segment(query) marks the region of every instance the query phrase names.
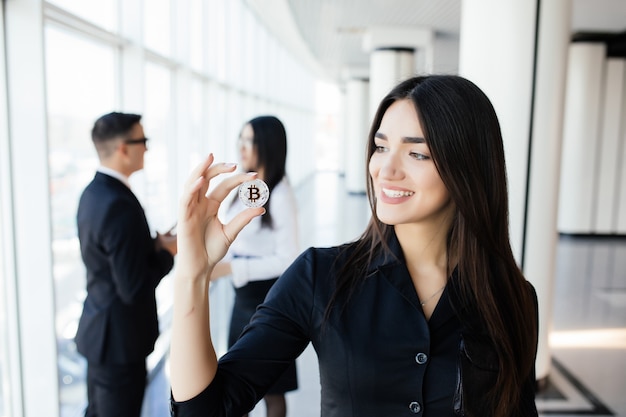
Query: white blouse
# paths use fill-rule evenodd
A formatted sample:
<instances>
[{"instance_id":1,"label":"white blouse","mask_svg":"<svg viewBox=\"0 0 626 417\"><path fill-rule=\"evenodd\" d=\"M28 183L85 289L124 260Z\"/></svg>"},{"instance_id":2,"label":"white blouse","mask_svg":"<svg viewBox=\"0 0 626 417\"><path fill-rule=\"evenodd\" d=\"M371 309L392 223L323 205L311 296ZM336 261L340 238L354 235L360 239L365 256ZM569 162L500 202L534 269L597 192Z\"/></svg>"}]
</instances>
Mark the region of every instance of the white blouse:
<instances>
[{"instance_id":1,"label":"white blouse","mask_svg":"<svg viewBox=\"0 0 626 417\"><path fill-rule=\"evenodd\" d=\"M258 281L278 277L295 259L300 254L298 234L297 205L293 191L285 176L273 189L270 196L271 204L269 210L272 217L272 228L266 227L261 228L261 217L254 218L239 234L231 246L224 260L231 263L232 274L231 278L235 287L239 288L252 281ZM238 213L246 208L242 202L237 198L224 215L222 221L227 223Z\"/></svg>"}]
</instances>

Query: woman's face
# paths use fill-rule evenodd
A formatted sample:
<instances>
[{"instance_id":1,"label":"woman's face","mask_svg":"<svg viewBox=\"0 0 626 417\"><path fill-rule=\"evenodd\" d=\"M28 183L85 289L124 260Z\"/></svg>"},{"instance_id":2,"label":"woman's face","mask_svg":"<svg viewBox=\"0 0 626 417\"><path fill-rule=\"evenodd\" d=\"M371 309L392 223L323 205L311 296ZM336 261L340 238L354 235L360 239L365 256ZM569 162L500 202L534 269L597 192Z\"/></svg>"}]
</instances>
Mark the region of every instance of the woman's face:
<instances>
[{"instance_id":1,"label":"woman's face","mask_svg":"<svg viewBox=\"0 0 626 417\"><path fill-rule=\"evenodd\" d=\"M376 200L377 215L380 221L389 225L409 224L440 225L450 218L454 205L430 155L430 151L424 139L423 131L420 125L414 105L409 99L395 101L386 111L374 139L376 148L369 161L369 172L372 178Z\"/></svg>"},{"instance_id":2,"label":"woman's face","mask_svg":"<svg viewBox=\"0 0 626 417\"><path fill-rule=\"evenodd\" d=\"M254 145L254 132L250 124L246 124L242 129L238 142L238 147L240 154L240 162L241 166L244 171L254 171L258 169L257 162L257 151Z\"/></svg>"}]
</instances>

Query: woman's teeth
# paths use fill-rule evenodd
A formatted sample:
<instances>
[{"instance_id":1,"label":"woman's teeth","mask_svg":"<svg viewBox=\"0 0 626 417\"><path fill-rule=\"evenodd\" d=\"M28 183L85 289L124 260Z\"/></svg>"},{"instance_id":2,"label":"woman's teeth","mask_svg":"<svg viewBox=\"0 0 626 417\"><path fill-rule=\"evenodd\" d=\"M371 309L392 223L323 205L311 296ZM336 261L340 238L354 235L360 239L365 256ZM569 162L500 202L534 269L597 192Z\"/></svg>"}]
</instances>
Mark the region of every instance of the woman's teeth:
<instances>
[{"instance_id":1,"label":"woman's teeth","mask_svg":"<svg viewBox=\"0 0 626 417\"><path fill-rule=\"evenodd\" d=\"M383 188L382 190L384 194L388 197L395 198L406 197L410 196L414 194L414 192L410 191L405 191L395 190L385 189Z\"/></svg>"}]
</instances>

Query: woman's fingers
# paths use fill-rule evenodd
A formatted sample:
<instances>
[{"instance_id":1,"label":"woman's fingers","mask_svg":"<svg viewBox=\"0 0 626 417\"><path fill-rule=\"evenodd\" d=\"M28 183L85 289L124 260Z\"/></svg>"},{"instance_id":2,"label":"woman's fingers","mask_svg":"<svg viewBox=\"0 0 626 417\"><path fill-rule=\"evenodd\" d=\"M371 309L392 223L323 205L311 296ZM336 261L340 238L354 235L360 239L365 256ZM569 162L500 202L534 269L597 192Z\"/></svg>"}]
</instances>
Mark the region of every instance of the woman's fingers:
<instances>
[{"instance_id":1,"label":"woman's fingers","mask_svg":"<svg viewBox=\"0 0 626 417\"><path fill-rule=\"evenodd\" d=\"M220 174L225 173L233 172L236 168L238 164L232 163L217 163L209 166L205 171L205 176L209 182L213 178Z\"/></svg>"},{"instance_id":2,"label":"woman's fingers","mask_svg":"<svg viewBox=\"0 0 626 417\"><path fill-rule=\"evenodd\" d=\"M218 185L211 192L208 197L221 203L230 193L234 188L245 182L256 178L257 173L244 173L231 176L227 178Z\"/></svg>"},{"instance_id":3,"label":"woman's fingers","mask_svg":"<svg viewBox=\"0 0 626 417\"><path fill-rule=\"evenodd\" d=\"M185 184L185 188L189 188L193 184L195 183L198 178L204 176L204 174L214 161L214 157L212 153L207 156L207 158L195 167L191 172Z\"/></svg>"},{"instance_id":4,"label":"woman's fingers","mask_svg":"<svg viewBox=\"0 0 626 417\"><path fill-rule=\"evenodd\" d=\"M211 180L217 176L224 173L230 173L236 169L236 164L228 163L221 163L213 164L214 158L211 153L203 162L193 169L185 185L186 190L181 201L181 213L187 213L185 217L191 214L195 210L194 206L199 203L201 204L203 199L208 199L209 204L207 213L210 217L215 207L218 207L234 188L245 182L253 179L257 177L257 173L245 173L233 175L226 178L221 182L207 195L207 191ZM224 232L231 243L241 230L246 225L255 217L263 214L266 210L262 208L247 209L237 215L229 224L224 226Z\"/></svg>"},{"instance_id":5,"label":"woman's fingers","mask_svg":"<svg viewBox=\"0 0 626 417\"><path fill-rule=\"evenodd\" d=\"M192 201L197 203L199 196L204 196L201 191L206 188L207 184L206 180L202 175L194 180L188 187L188 192L186 193L187 197L185 206L188 206Z\"/></svg>"},{"instance_id":6,"label":"woman's fingers","mask_svg":"<svg viewBox=\"0 0 626 417\"><path fill-rule=\"evenodd\" d=\"M246 225L250 223L253 218L264 214L265 210L262 206L257 208L249 208L237 214L228 224L224 225L224 233L227 238L230 242L233 242L237 236Z\"/></svg>"},{"instance_id":7,"label":"woman's fingers","mask_svg":"<svg viewBox=\"0 0 626 417\"><path fill-rule=\"evenodd\" d=\"M213 154L209 154L207 158L193 169L185 184L185 190L181 202L181 206L186 208L192 203L201 203L205 197L209 186L210 180L221 173L226 173L234 171L236 167L236 164L230 163L223 163L213 164L214 160Z\"/></svg>"},{"instance_id":8,"label":"woman's fingers","mask_svg":"<svg viewBox=\"0 0 626 417\"><path fill-rule=\"evenodd\" d=\"M189 175L183 187L183 193L180 202L181 214L185 208L186 209L194 202L198 202L198 196L203 194L199 191L207 185L206 180L203 174L213 162L214 158L213 154L209 154L206 159L196 166Z\"/></svg>"}]
</instances>

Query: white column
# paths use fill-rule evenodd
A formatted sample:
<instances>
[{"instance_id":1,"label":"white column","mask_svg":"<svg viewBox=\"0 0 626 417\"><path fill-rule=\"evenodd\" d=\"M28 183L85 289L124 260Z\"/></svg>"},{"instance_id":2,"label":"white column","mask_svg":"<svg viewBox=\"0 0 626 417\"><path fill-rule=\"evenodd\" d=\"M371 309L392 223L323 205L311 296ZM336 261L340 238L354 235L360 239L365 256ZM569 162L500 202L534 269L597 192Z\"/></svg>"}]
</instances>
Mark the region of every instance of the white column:
<instances>
[{"instance_id":1,"label":"white column","mask_svg":"<svg viewBox=\"0 0 626 417\"><path fill-rule=\"evenodd\" d=\"M463 0L460 43L460 74L474 82L486 93L493 103L499 118L504 140L509 186L510 233L514 253L527 278L536 288L539 300L540 322L539 349L536 367L538 380L544 378L549 372L550 355L547 341L551 320L554 261L557 233L556 222L559 168L560 132L564 91L565 69L571 7L571 0L553 0L541 3L541 8L537 11L537 2L504 2L497 0Z\"/></svg>"},{"instance_id":2,"label":"white column","mask_svg":"<svg viewBox=\"0 0 626 417\"><path fill-rule=\"evenodd\" d=\"M1 380L0 385L2 401L2 412L8 416L23 417L22 403L22 386L20 340L18 313L18 283L16 277L16 258L14 248L13 202L11 149L7 100L8 95L5 53L4 7L0 7L0 318L0 328L2 341L0 345L0 376Z\"/></svg>"},{"instance_id":3,"label":"white column","mask_svg":"<svg viewBox=\"0 0 626 417\"><path fill-rule=\"evenodd\" d=\"M558 219L558 230L563 233L574 234L587 234L592 232L593 204L595 177L595 163L599 149L598 145L602 82L604 74L606 47L603 43L576 42L570 45L567 71L566 98L563 131L563 144L561 166L561 176Z\"/></svg>"},{"instance_id":4,"label":"white column","mask_svg":"<svg viewBox=\"0 0 626 417\"><path fill-rule=\"evenodd\" d=\"M417 60L415 56L416 51L423 53L423 59L419 60L422 72L431 71L433 66L434 35L431 29L407 27L375 27L369 27L363 39L363 50L370 52L370 118L372 118L382 98L400 81L415 75Z\"/></svg>"},{"instance_id":5,"label":"white column","mask_svg":"<svg viewBox=\"0 0 626 417\"><path fill-rule=\"evenodd\" d=\"M415 65L414 50L409 48L380 48L371 52L370 57L370 98L369 115L371 120L382 98L400 81L414 75L415 70Z\"/></svg>"},{"instance_id":6,"label":"white column","mask_svg":"<svg viewBox=\"0 0 626 417\"><path fill-rule=\"evenodd\" d=\"M570 20L571 4L570 0L552 0L541 2L538 36L538 43L531 146L527 212L523 264L523 272L536 289L539 303L539 328L538 351L536 363L537 378L542 379L548 375L550 367L549 335L551 330L556 250L558 237L557 224L561 148L563 111L565 91L564 75L566 71L567 55L570 33Z\"/></svg>"},{"instance_id":7,"label":"white column","mask_svg":"<svg viewBox=\"0 0 626 417\"><path fill-rule=\"evenodd\" d=\"M536 2L530 1L463 0L462 5L460 39L460 74L477 84L492 101L500 121L504 142L508 174L509 190L510 230L513 249L517 259L521 263L524 228L529 140L533 81Z\"/></svg>"},{"instance_id":8,"label":"white column","mask_svg":"<svg viewBox=\"0 0 626 417\"><path fill-rule=\"evenodd\" d=\"M363 49L370 52L369 82L352 78L347 83L346 118L347 143L346 148L346 188L351 193L360 193L365 192L366 177L365 162L365 152L367 136L375 112L382 98L400 81L414 75L416 62L414 54L415 49L418 45L424 48L431 48L433 35L430 30L397 27L393 28L385 27L371 27L363 39ZM427 60L429 64L433 60L430 53ZM363 87L369 88L364 92Z\"/></svg>"},{"instance_id":9,"label":"white column","mask_svg":"<svg viewBox=\"0 0 626 417\"><path fill-rule=\"evenodd\" d=\"M21 387L11 387L22 394L20 405L16 403L19 417L59 416L59 398L54 301L54 287L52 271L51 228L48 161L46 99L45 86L43 0L4 1L5 12L6 72L8 90L10 161L10 196L12 200L9 208L12 219L13 237L14 275L7 278L15 280L17 316L10 319L17 321L19 332Z\"/></svg>"},{"instance_id":10,"label":"white column","mask_svg":"<svg viewBox=\"0 0 626 417\"><path fill-rule=\"evenodd\" d=\"M349 193L364 193L366 188L366 151L367 137L370 123L369 112L369 82L365 79L352 79L347 81L346 86L345 114L346 123L345 127L346 137L345 150L346 154L345 163L345 180L346 188Z\"/></svg>"},{"instance_id":11,"label":"white column","mask_svg":"<svg viewBox=\"0 0 626 417\"><path fill-rule=\"evenodd\" d=\"M618 178L619 196L617 204L617 213L618 215L616 229L618 234L625 235L626 233L626 83L625 81L622 91L622 96L624 98L621 115L621 130L620 143L621 148L619 153L620 159L620 164L618 168L619 172ZM626 74L624 76L626 79Z\"/></svg>"},{"instance_id":12,"label":"white column","mask_svg":"<svg viewBox=\"0 0 626 417\"><path fill-rule=\"evenodd\" d=\"M599 154L598 174L596 184L597 196L593 200L595 207L594 229L597 234L613 234L617 232L618 209L619 200L622 193L620 187L619 176L623 163L620 152L620 131L625 123L622 118L625 98L624 94L626 70L626 60L622 58L608 58L606 64L605 69L602 106L600 119Z\"/></svg>"}]
</instances>

